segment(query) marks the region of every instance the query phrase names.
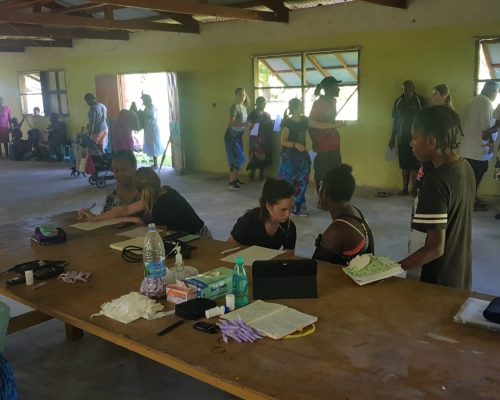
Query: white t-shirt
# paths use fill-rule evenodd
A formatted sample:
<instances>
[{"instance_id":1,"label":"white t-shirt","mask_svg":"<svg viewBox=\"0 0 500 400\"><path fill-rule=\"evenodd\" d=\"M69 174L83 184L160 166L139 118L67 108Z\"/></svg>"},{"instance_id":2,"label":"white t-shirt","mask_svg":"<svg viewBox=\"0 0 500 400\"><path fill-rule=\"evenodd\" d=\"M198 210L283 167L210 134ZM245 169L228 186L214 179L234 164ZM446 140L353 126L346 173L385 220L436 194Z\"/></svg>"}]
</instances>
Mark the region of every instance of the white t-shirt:
<instances>
[{"instance_id":1,"label":"white t-shirt","mask_svg":"<svg viewBox=\"0 0 500 400\"><path fill-rule=\"evenodd\" d=\"M500 103L495 109L493 113L493 119L498 120L500 120Z\"/></svg>"},{"instance_id":2,"label":"white t-shirt","mask_svg":"<svg viewBox=\"0 0 500 400\"><path fill-rule=\"evenodd\" d=\"M463 130L464 136L460 138L459 153L465 158L476 160L487 160L492 157L488 155L488 150L487 141L482 140L482 132L494 125L495 121L493 117L493 109L491 101L488 97L479 94L468 105L464 114L463 123ZM492 136L496 140L497 133Z\"/></svg>"}]
</instances>

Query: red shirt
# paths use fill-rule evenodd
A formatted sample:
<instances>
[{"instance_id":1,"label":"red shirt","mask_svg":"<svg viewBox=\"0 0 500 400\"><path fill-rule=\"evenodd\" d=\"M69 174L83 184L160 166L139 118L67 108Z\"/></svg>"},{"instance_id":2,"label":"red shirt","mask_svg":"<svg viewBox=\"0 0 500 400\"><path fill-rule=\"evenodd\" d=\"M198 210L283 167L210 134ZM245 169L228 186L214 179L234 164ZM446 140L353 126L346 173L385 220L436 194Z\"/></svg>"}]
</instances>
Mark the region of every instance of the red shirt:
<instances>
[{"instance_id":1,"label":"red shirt","mask_svg":"<svg viewBox=\"0 0 500 400\"><path fill-rule=\"evenodd\" d=\"M314 151L319 152L327 152L336 150L340 148L340 135L336 128L326 129L320 129L309 127L308 129L312 142ZM334 122L336 115L336 100L330 101L321 96L318 100L315 101L311 110L309 117L309 119L319 122Z\"/></svg>"}]
</instances>

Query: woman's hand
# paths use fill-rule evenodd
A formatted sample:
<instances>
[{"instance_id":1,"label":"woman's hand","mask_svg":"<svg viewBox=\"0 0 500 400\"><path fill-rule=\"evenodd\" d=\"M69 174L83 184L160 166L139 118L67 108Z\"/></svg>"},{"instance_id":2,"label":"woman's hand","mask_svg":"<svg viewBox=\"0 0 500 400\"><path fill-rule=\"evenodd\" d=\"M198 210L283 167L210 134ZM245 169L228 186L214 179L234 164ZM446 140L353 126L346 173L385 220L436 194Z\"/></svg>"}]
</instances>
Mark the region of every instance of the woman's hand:
<instances>
[{"instance_id":1,"label":"woman's hand","mask_svg":"<svg viewBox=\"0 0 500 400\"><path fill-rule=\"evenodd\" d=\"M306 151L306 147L303 145L299 143L295 143L294 147L300 152L304 152Z\"/></svg>"},{"instance_id":2,"label":"woman's hand","mask_svg":"<svg viewBox=\"0 0 500 400\"><path fill-rule=\"evenodd\" d=\"M89 210L83 208L78 211L79 219L82 220L82 219L88 221L95 221L96 219L98 217Z\"/></svg>"}]
</instances>

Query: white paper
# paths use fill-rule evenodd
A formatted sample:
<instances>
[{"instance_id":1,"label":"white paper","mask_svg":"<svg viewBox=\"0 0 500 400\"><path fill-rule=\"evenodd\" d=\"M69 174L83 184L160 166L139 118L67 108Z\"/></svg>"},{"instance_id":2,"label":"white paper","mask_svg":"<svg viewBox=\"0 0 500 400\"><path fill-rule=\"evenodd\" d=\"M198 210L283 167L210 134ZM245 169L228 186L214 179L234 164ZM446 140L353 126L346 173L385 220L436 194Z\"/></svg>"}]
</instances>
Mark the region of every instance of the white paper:
<instances>
[{"instance_id":1,"label":"white paper","mask_svg":"<svg viewBox=\"0 0 500 400\"><path fill-rule=\"evenodd\" d=\"M259 260L265 261L272 259L277 256L281 254L285 253L285 251L266 248L258 246L252 246L248 248L237 252L227 256L221 259L221 261L229 262L234 264L235 260L237 256L243 256L244 260L246 266L252 266L253 262Z\"/></svg>"},{"instance_id":2,"label":"white paper","mask_svg":"<svg viewBox=\"0 0 500 400\"><path fill-rule=\"evenodd\" d=\"M275 119L273 130L275 132L279 132L281 129L281 116L278 114Z\"/></svg>"},{"instance_id":3,"label":"white paper","mask_svg":"<svg viewBox=\"0 0 500 400\"><path fill-rule=\"evenodd\" d=\"M250 136L258 136L260 124L259 123L255 123L250 131Z\"/></svg>"},{"instance_id":4,"label":"white paper","mask_svg":"<svg viewBox=\"0 0 500 400\"><path fill-rule=\"evenodd\" d=\"M500 332L500 324L494 323L489 321L485 319L483 315L483 311L487 308L491 301L487 301L473 298L468 298L464 303L458 313L454 316L453 321L468 324L486 329Z\"/></svg>"},{"instance_id":5,"label":"white paper","mask_svg":"<svg viewBox=\"0 0 500 400\"><path fill-rule=\"evenodd\" d=\"M145 237L148 231L148 227L146 226L141 226L122 232L118 233L118 236L122 236L132 238L141 237ZM163 230L157 228L157 231L162 234ZM167 231L166 234L167 234L171 233Z\"/></svg>"},{"instance_id":6,"label":"white paper","mask_svg":"<svg viewBox=\"0 0 500 400\"><path fill-rule=\"evenodd\" d=\"M82 222L71 225L70 226L77 229L80 229L85 231L89 231L101 228L106 226L113 225L124 221L120 220L122 219L109 219L111 220L107 220L95 222Z\"/></svg>"},{"instance_id":7,"label":"white paper","mask_svg":"<svg viewBox=\"0 0 500 400\"><path fill-rule=\"evenodd\" d=\"M287 308L286 306L279 304L275 303L271 303L265 302L261 300L257 300L253 302L253 303L224 315L221 318L231 321L240 319L244 320L248 324L253 323L263 318L265 318L276 313L277 312Z\"/></svg>"},{"instance_id":8,"label":"white paper","mask_svg":"<svg viewBox=\"0 0 500 400\"><path fill-rule=\"evenodd\" d=\"M110 244L110 248L115 250L122 251L125 247L130 246L136 246L142 248L143 248L145 236L140 236L138 237L137 237L118 242Z\"/></svg>"}]
</instances>

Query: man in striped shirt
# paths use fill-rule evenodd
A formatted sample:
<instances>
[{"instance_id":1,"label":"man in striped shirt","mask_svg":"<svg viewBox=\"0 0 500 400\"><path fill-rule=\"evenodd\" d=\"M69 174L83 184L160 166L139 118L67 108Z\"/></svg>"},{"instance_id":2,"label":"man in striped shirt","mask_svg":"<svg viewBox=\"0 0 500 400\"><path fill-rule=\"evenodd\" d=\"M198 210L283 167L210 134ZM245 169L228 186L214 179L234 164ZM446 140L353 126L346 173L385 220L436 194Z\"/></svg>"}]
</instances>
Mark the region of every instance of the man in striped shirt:
<instances>
[{"instance_id":1,"label":"man in striped shirt","mask_svg":"<svg viewBox=\"0 0 500 400\"><path fill-rule=\"evenodd\" d=\"M471 234L472 214L475 196L475 181L472 167L457 153L457 139L461 134L459 116L448 106L432 106L420 111L414 120L411 146L415 157L420 161L430 160L435 168L424 181L419 195L417 208L412 218L412 228L426 234L425 245L400 262L404 269L422 267L420 280L426 282L464 289L471 289Z\"/></svg>"}]
</instances>

